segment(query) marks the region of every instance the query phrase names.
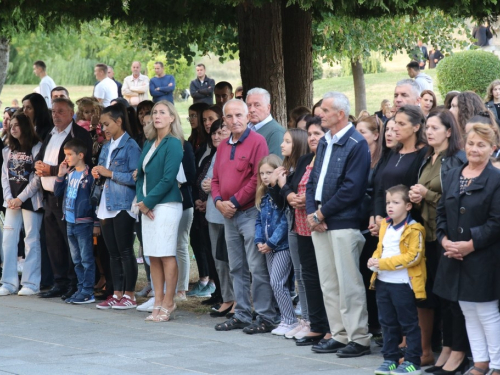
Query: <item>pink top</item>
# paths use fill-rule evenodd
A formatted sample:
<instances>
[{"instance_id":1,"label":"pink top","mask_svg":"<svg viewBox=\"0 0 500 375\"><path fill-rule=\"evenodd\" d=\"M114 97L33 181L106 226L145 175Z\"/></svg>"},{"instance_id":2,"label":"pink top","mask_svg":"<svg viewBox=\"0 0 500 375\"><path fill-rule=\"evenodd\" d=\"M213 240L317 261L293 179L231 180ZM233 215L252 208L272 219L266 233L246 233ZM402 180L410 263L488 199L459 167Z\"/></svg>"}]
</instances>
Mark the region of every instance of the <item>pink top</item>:
<instances>
[{"instance_id":1,"label":"pink top","mask_svg":"<svg viewBox=\"0 0 500 375\"><path fill-rule=\"evenodd\" d=\"M311 232L307 225L307 214L305 208L295 209L295 221L294 230L298 235L305 236L311 236ZM298 190L297 195L305 195L306 191L306 185L309 179L312 168L312 166L308 165L298 185Z\"/></svg>"}]
</instances>

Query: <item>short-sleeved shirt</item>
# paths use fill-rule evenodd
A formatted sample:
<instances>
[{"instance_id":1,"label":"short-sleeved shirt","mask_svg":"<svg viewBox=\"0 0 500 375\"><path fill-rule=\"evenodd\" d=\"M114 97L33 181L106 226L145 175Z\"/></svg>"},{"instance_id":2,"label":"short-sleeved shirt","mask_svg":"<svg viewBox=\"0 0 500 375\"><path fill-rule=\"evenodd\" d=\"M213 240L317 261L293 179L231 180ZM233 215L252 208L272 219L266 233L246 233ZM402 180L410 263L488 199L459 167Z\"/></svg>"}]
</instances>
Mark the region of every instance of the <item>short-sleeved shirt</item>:
<instances>
[{"instance_id":1,"label":"short-sleeved shirt","mask_svg":"<svg viewBox=\"0 0 500 375\"><path fill-rule=\"evenodd\" d=\"M22 193L29 183L29 178L33 170L34 163L31 148L28 152L14 151L10 152L7 167L8 165L8 171L9 185L11 192L13 198L17 198L18 195ZM33 211L31 199L27 199L21 206L22 209Z\"/></svg>"},{"instance_id":2,"label":"short-sleeved shirt","mask_svg":"<svg viewBox=\"0 0 500 375\"><path fill-rule=\"evenodd\" d=\"M78 192L79 184L82 177L84 171L79 171L74 170L68 177L68 183L66 189L66 196L65 200L64 213L66 222L71 223L76 223L75 212L75 204Z\"/></svg>"},{"instance_id":3,"label":"short-sleeved shirt","mask_svg":"<svg viewBox=\"0 0 500 375\"><path fill-rule=\"evenodd\" d=\"M95 86L94 92L94 96L99 99L102 99L102 103L105 108L110 105L111 100L118 98L118 89L116 83L112 80L110 78L106 77Z\"/></svg>"}]
</instances>

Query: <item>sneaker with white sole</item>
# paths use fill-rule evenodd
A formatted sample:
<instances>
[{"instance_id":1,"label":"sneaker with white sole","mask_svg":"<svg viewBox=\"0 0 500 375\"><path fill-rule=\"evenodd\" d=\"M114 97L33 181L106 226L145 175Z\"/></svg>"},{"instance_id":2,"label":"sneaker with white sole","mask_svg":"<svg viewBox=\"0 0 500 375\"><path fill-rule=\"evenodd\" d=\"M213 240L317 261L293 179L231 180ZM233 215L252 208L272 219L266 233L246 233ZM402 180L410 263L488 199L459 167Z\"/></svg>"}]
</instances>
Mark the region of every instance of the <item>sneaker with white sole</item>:
<instances>
[{"instance_id":1,"label":"sneaker with white sole","mask_svg":"<svg viewBox=\"0 0 500 375\"><path fill-rule=\"evenodd\" d=\"M26 287L23 286L19 292L18 293L19 296L29 296L34 295L39 293L39 291L34 291L33 289Z\"/></svg>"},{"instance_id":2,"label":"sneaker with white sole","mask_svg":"<svg viewBox=\"0 0 500 375\"><path fill-rule=\"evenodd\" d=\"M139 311L146 312L153 312L154 304L154 298L150 298L150 299L138 306L137 307L136 309Z\"/></svg>"},{"instance_id":3,"label":"sneaker with white sole","mask_svg":"<svg viewBox=\"0 0 500 375\"><path fill-rule=\"evenodd\" d=\"M10 295L15 293L16 292L12 292L9 290L4 286L0 287L0 296L5 296Z\"/></svg>"},{"instance_id":4,"label":"sneaker with white sole","mask_svg":"<svg viewBox=\"0 0 500 375\"><path fill-rule=\"evenodd\" d=\"M305 323L305 320L299 319L297 327L291 330L284 335L286 339L294 339L295 334L297 334L303 327Z\"/></svg>"},{"instance_id":5,"label":"sneaker with white sole","mask_svg":"<svg viewBox=\"0 0 500 375\"><path fill-rule=\"evenodd\" d=\"M392 375L396 374L417 375L421 375L422 373L420 366L416 365L409 361L405 361L399 365L395 370L391 370L390 374Z\"/></svg>"},{"instance_id":6,"label":"sneaker with white sole","mask_svg":"<svg viewBox=\"0 0 500 375\"><path fill-rule=\"evenodd\" d=\"M187 292L186 295L187 296L196 296L198 293L199 292L209 284L202 284L199 280L195 285L192 290Z\"/></svg>"},{"instance_id":7,"label":"sneaker with white sole","mask_svg":"<svg viewBox=\"0 0 500 375\"><path fill-rule=\"evenodd\" d=\"M214 284L209 282L209 283L195 294L195 296L200 298L211 297L211 295L215 290L215 286ZM213 288L212 286L213 284Z\"/></svg>"},{"instance_id":8,"label":"sneaker with white sole","mask_svg":"<svg viewBox=\"0 0 500 375\"><path fill-rule=\"evenodd\" d=\"M301 330L294 335L294 338L297 340L309 335L310 331L311 333L310 323L309 321L305 321L305 319L302 327Z\"/></svg>"},{"instance_id":9,"label":"sneaker with white sole","mask_svg":"<svg viewBox=\"0 0 500 375\"><path fill-rule=\"evenodd\" d=\"M137 307L137 303L134 297L133 301L129 296L125 295L123 295L123 296L118 303L115 304L110 308L120 310L133 309Z\"/></svg>"},{"instance_id":10,"label":"sneaker with white sole","mask_svg":"<svg viewBox=\"0 0 500 375\"><path fill-rule=\"evenodd\" d=\"M394 361L388 360L384 360L384 361L381 366L378 367L374 372L375 375L390 375L398 366L396 362Z\"/></svg>"},{"instance_id":11,"label":"sneaker with white sole","mask_svg":"<svg viewBox=\"0 0 500 375\"><path fill-rule=\"evenodd\" d=\"M283 322L270 332L274 335L283 336L288 332L296 328L299 324L298 322L291 324L287 324Z\"/></svg>"},{"instance_id":12,"label":"sneaker with white sole","mask_svg":"<svg viewBox=\"0 0 500 375\"><path fill-rule=\"evenodd\" d=\"M147 283L142 289L142 290L136 293L136 296L142 297L146 297L152 290L152 288L150 283Z\"/></svg>"},{"instance_id":13,"label":"sneaker with white sole","mask_svg":"<svg viewBox=\"0 0 500 375\"><path fill-rule=\"evenodd\" d=\"M96 308L101 309L111 309L113 305L117 304L119 301L116 295L111 295L104 301L96 305Z\"/></svg>"},{"instance_id":14,"label":"sneaker with white sole","mask_svg":"<svg viewBox=\"0 0 500 375\"><path fill-rule=\"evenodd\" d=\"M75 304L87 304L95 302L95 299L94 294L87 294L79 293L72 299L72 303Z\"/></svg>"}]
</instances>

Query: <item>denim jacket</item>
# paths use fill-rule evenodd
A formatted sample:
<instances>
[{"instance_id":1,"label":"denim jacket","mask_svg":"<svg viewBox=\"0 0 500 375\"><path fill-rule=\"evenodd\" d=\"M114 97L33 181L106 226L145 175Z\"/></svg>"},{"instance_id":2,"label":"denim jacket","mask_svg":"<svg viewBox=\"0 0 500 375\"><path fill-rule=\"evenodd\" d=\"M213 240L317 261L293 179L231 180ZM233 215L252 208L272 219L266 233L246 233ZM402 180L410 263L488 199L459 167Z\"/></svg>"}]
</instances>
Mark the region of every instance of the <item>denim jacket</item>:
<instances>
[{"instance_id":1,"label":"denim jacket","mask_svg":"<svg viewBox=\"0 0 500 375\"><path fill-rule=\"evenodd\" d=\"M90 199L91 191L94 180L93 176L91 175L89 167L87 165L86 168L79 183L74 209L75 218L76 224L85 223L94 223L95 228L100 226L100 225L95 213L96 207L91 204ZM64 196L62 206L64 211L67 189L68 180L70 176L74 171L74 168L65 175L66 176L56 178L54 189L54 196Z\"/></svg>"},{"instance_id":2,"label":"denim jacket","mask_svg":"<svg viewBox=\"0 0 500 375\"><path fill-rule=\"evenodd\" d=\"M130 210L133 201L135 196L135 182L132 176L137 167L141 151L135 140L125 133L116 149L112 153L108 170L113 172L112 178L107 178L104 187L106 191L106 207L108 211ZM110 146L110 142L107 142L103 147L99 156L99 160L98 165L106 166L107 159Z\"/></svg>"},{"instance_id":3,"label":"denim jacket","mask_svg":"<svg viewBox=\"0 0 500 375\"><path fill-rule=\"evenodd\" d=\"M261 243L265 243L275 252L289 249L288 240L288 225L285 213L285 209L279 209L278 207L269 194L268 192L261 200L260 211L256 221L255 244Z\"/></svg>"}]
</instances>

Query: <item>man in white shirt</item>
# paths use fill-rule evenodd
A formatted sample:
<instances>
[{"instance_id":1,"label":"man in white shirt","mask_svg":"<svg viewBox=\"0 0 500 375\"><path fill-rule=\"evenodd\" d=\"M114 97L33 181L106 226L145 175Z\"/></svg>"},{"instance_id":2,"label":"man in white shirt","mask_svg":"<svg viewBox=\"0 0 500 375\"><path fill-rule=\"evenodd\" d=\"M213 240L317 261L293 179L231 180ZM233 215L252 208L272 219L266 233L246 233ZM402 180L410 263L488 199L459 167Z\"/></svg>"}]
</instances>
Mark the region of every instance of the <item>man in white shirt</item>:
<instances>
[{"instance_id":1,"label":"man in white shirt","mask_svg":"<svg viewBox=\"0 0 500 375\"><path fill-rule=\"evenodd\" d=\"M51 77L47 75L46 70L46 65L43 61L39 60L34 62L33 69L33 73L41 79L39 87L39 92L44 98L47 104L47 106L50 110L52 107L51 96L51 92L54 87L56 87L55 83Z\"/></svg>"},{"instance_id":2,"label":"man in white shirt","mask_svg":"<svg viewBox=\"0 0 500 375\"><path fill-rule=\"evenodd\" d=\"M67 237L66 223L63 219L62 204L63 197L55 197L54 192L54 187L59 165L64 159L64 144L74 138L79 138L86 144L87 150L85 157L85 163L91 167L92 138L85 129L75 124L73 120L74 110L74 105L69 99L58 98L53 101L52 115L54 127L44 140L35 164L36 174L40 177L44 196L44 220L46 237L47 251L54 276L54 287L48 291L38 295L42 298L69 297L75 293L77 281L70 255Z\"/></svg>"},{"instance_id":3,"label":"man in white shirt","mask_svg":"<svg viewBox=\"0 0 500 375\"><path fill-rule=\"evenodd\" d=\"M111 100L118 98L118 91L117 86L114 81L110 79L107 75L107 70L108 68L106 64L97 64L94 69L94 74L99 83L95 86L94 91L94 95L103 106L106 107L110 105Z\"/></svg>"},{"instance_id":4,"label":"man in white shirt","mask_svg":"<svg viewBox=\"0 0 500 375\"><path fill-rule=\"evenodd\" d=\"M148 93L149 87L149 78L145 75L141 74L141 63L137 61L134 61L131 67L132 75L126 77L123 82L122 89L122 94L124 98L128 101L130 105L137 106L141 102L149 99Z\"/></svg>"},{"instance_id":5,"label":"man in white shirt","mask_svg":"<svg viewBox=\"0 0 500 375\"><path fill-rule=\"evenodd\" d=\"M329 92L324 95L321 107L322 126L329 129L325 136L319 142L314 166L307 184L306 199L306 207L308 224L311 229L325 305L332 336L330 340L313 346L311 350L321 353L336 353L340 357L356 357L370 353L370 335L368 331L368 316L365 289L359 267L359 259L365 240L360 231L359 213L366 191L371 160L367 142L349 121L350 106L348 98L344 94L337 92Z\"/></svg>"}]
</instances>

